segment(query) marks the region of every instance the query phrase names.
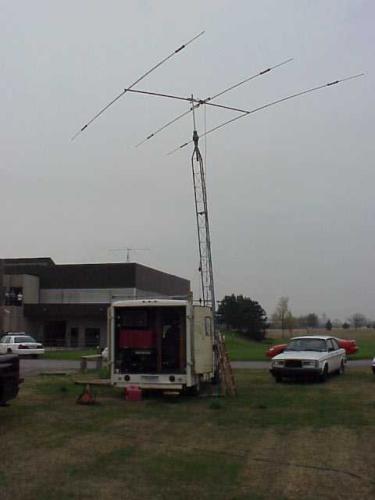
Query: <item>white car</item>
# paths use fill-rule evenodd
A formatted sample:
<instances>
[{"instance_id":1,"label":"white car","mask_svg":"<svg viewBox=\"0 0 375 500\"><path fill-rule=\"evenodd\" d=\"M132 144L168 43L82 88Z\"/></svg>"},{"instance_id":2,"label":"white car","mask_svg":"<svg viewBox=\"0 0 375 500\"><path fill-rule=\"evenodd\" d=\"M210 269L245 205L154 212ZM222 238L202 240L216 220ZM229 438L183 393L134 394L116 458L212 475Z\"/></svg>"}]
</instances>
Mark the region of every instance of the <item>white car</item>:
<instances>
[{"instance_id":1,"label":"white car","mask_svg":"<svg viewBox=\"0 0 375 500\"><path fill-rule=\"evenodd\" d=\"M375 375L375 356L374 359L372 361L372 370Z\"/></svg>"},{"instance_id":2,"label":"white car","mask_svg":"<svg viewBox=\"0 0 375 500\"><path fill-rule=\"evenodd\" d=\"M292 338L283 352L272 358L270 371L277 382L281 382L283 378L312 377L318 378L323 381L332 373L344 374L346 359L346 353L345 349L341 348L334 337L326 336L304 336Z\"/></svg>"},{"instance_id":3,"label":"white car","mask_svg":"<svg viewBox=\"0 0 375 500\"><path fill-rule=\"evenodd\" d=\"M42 344L38 342L33 338L23 333L13 333L11 334L7 334L1 338L0 343L0 354L9 354L11 353L21 355L28 355L37 356L46 352Z\"/></svg>"}]
</instances>

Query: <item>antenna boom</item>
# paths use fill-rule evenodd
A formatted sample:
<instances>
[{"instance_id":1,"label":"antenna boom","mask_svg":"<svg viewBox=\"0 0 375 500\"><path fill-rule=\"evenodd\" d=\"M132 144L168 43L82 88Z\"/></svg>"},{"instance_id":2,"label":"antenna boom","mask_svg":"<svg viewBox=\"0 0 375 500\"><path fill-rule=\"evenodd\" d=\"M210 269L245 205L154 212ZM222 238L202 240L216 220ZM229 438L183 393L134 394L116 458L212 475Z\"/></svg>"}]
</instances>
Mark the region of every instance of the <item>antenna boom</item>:
<instances>
[{"instance_id":1,"label":"antenna boom","mask_svg":"<svg viewBox=\"0 0 375 500\"><path fill-rule=\"evenodd\" d=\"M216 99L226 93L233 90L238 87L254 79L267 73L292 61L294 58L289 58L277 64L259 72L235 84L230 86L211 97L207 97L206 99L202 100L197 100L194 106L195 109L204 104L210 104L210 101ZM165 124L155 131L150 134L143 140L139 142L136 146L137 147L144 143L168 127L176 122L180 119L187 115L192 111L193 107L191 109L179 115ZM242 112L241 110L232 108L226 107L222 105L216 105L217 107L221 107L225 109L230 109L234 111ZM192 99L185 99L188 100Z\"/></svg>"}]
</instances>

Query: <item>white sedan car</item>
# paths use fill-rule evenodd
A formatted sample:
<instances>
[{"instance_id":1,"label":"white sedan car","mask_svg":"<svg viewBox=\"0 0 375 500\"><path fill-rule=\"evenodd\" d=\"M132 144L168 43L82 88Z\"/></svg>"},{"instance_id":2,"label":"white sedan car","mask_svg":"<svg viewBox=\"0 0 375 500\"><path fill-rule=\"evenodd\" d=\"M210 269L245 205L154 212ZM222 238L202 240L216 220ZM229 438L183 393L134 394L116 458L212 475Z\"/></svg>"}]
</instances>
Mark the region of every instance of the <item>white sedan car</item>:
<instances>
[{"instance_id":1,"label":"white sedan car","mask_svg":"<svg viewBox=\"0 0 375 500\"><path fill-rule=\"evenodd\" d=\"M28 355L37 356L45 352L43 345L30 336L23 334L8 334L2 337L0 341L0 354L9 354L11 353L21 355Z\"/></svg>"},{"instance_id":2,"label":"white sedan car","mask_svg":"<svg viewBox=\"0 0 375 500\"><path fill-rule=\"evenodd\" d=\"M339 347L337 341L334 337L324 336L304 336L292 338L283 352L276 356L272 359L270 372L274 377L277 382L281 382L283 378L312 377L318 378L322 381L326 380L327 376L332 373L336 373L340 374L344 373L346 361L346 353L345 349Z\"/></svg>"}]
</instances>

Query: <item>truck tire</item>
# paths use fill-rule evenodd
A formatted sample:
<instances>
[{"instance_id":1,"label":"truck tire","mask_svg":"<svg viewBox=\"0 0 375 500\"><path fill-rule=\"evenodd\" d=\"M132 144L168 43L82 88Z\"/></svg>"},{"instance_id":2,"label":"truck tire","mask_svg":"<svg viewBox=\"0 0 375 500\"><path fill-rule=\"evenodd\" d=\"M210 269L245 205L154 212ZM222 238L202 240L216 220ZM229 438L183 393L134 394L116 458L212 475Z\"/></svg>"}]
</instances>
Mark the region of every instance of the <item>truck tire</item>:
<instances>
[{"instance_id":1,"label":"truck tire","mask_svg":"<svg viewBox=\"0 0 375 500\"><path fill-rule=\"evenodd\" d=\"M188 396L197 396L200 394L201 388L201 383L199 379L198 382L196 385L188 387L185 387L183 392Z\"/></svg>"}]
</instances>

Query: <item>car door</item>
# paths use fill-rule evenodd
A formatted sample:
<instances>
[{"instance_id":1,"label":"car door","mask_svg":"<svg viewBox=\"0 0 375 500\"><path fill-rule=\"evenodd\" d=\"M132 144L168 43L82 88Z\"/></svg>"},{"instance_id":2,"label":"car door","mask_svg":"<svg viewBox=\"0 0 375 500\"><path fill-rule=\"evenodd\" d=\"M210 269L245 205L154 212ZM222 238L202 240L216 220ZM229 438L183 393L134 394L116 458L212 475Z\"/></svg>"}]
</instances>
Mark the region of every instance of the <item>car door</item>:
<instances>
[{"instance_id":1,"label":"car door","mask_svg":"<svg viewBox=\"0 0 375 500\"><path fill-rule=\"evenodd\" d=\"M334 345L337 358L337 369L339 370L341 366L341 363L343 360L345 364L346 360L346 349L342 348L336 339L332 339L332 344Z\"/></svg>"},{"instance_id":2,"label":"car door","mask_svg":"<svg viewBox=\"0 0 375 500\"><path fill-rule=\"evenodd\" d=\"M329 370L330 372L335 371L340 368L340 363L341 359L340 356L340 352L338 349L338 345L332 340L334 339L328 339L327 342L328 347L329 365Z\"/></svg>"},{"instance_id":3,"label":"car door","mask_svg":"<svg viewBox=\"0 0 375 500\"><path fill-rule=\"evenodd\" d=\"M9 345L10 337L8 336L6 336L2 338L0 344L0 353L5 354L7 353L8 343Z\"/></svg>"},{"instance_id":4,"label":"car door","mask_svg":"<svg viewBox=\"0 0 375 500\"><path fill-rule=\"evenodd\" d=\"M6 345L6 351L8 352L10 348L11 352L14 352L14 346L15 348L14 341L14 337L10 336L9 335Z\"/></svg>"},{"instance_id":5,"label":"car door","mask_svg":"<svg viewBox=\"0 0 375 500\"><path fill-rule=\"evenodd\" d=\"M7 337L2 337L0 340L0 354L4 354L5 338Z\"/></svg>"}]
</instances>

